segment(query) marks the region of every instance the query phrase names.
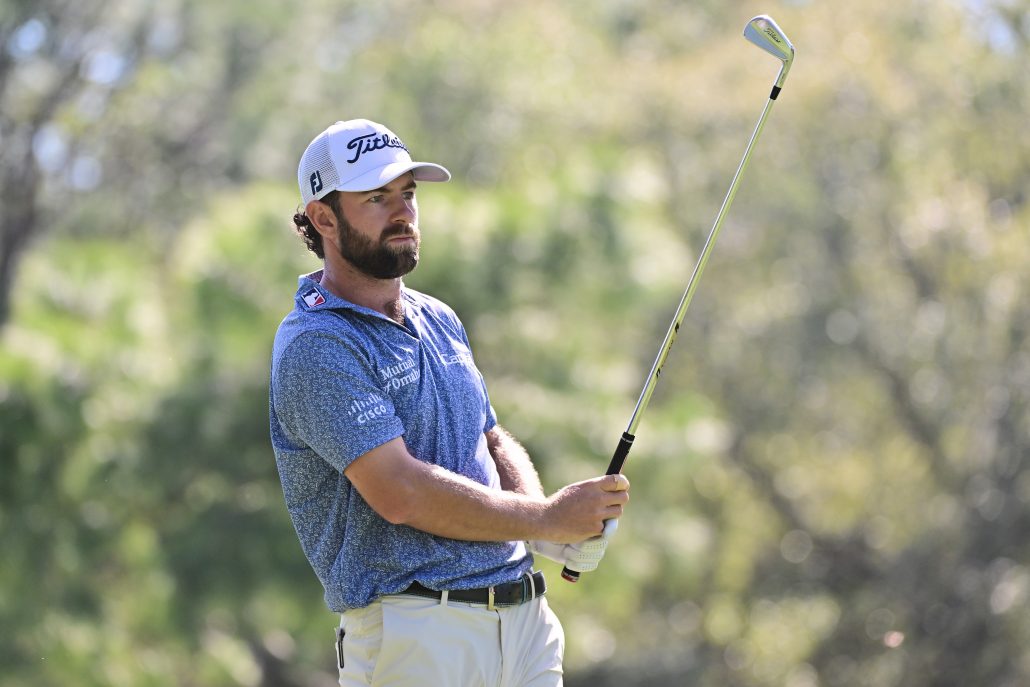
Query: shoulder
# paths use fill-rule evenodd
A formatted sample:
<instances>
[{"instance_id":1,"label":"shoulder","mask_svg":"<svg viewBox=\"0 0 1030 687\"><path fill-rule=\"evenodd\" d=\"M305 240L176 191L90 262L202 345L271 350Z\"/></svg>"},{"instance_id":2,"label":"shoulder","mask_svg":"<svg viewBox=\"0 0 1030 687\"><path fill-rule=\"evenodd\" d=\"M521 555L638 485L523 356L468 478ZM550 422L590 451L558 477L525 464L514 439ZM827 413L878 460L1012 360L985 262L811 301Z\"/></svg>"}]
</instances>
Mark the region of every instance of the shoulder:
<instances>
[{"instance_id":1,"label":"shoulder","mask_svg":"<svg viewBox=\"0 0 1030 687\"><path fill-rule=\"evenodd\" d=\"M295 310L283 320L277 331L273 345L272 358L273 378L284 368L323 367L346 360L367 358L367 348L364 344L364 337L346 317L337 317L328 311L307 312Z\"/></svg>"},{"instance_id":2,"label":"shoulder","mask_svg":"<svg viewBox=\"0 0 1030 687\"><path fill-rule=\"evenodd\" d=\"M456 312L446 303L430 295L405 287L404 296L409 302L417 307L424 313L429 315L438 320L442 320L451 325L463 330L464 328Z\"/></svg>"},{"instance_id":3,"label":"shoulder","mask_svg":"<svg viewBox=\"0 0 1030 687\"><path fill-rule=\"evenodd\" d=\"M428 294L406 287L403 292L404 297L410 302L424 309L440 312L444 312L454 316L454 312L452 308L444 302Z\"/></svg>"}]
</instances>

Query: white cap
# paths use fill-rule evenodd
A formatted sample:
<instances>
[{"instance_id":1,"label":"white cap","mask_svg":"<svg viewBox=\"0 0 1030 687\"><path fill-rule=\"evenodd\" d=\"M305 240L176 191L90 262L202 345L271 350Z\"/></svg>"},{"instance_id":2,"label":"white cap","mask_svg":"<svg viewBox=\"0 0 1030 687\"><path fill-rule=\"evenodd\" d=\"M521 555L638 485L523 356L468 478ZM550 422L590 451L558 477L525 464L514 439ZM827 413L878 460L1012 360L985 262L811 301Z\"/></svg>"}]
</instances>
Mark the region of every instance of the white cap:
<instances>
[{"instance_id":1,"label":"white cap","mask_svg":"<svg viewBox=\"0 0 1030 687\"><path fill-rule=\"evenodd\" d=\"M308 146L301 159L298 170L298 181L304 204L323 197L334 190L358 192L372 190L382 187L406 172L413 171L416 180L444 182L450 179L450 172L440 165L424 162L414 162L402 141L383 125L364 119L337 122L318 135Z\"/></svg>"}]
</instances>

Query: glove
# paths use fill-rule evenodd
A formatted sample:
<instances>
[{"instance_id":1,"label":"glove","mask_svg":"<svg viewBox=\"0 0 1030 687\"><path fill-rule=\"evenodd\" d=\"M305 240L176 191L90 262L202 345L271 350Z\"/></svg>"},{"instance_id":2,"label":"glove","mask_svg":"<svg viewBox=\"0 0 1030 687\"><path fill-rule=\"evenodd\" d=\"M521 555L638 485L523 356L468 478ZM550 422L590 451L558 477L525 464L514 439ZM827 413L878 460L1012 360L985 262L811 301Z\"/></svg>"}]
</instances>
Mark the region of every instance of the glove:
<instances>
[{"instance_id":1,"label":"glove","mask_svg":"<svg viewBox=\"0 0 1030 687\"><path fill-rule=\"evenodd\" d=\"M602 534L574 544L564 544L542 541L528 541L529 548L532 552L543 556L577 572L590 572L595 570L605 553L608 542L618 527L618 519L606 520Z\"/></svg>"}]
</instances>

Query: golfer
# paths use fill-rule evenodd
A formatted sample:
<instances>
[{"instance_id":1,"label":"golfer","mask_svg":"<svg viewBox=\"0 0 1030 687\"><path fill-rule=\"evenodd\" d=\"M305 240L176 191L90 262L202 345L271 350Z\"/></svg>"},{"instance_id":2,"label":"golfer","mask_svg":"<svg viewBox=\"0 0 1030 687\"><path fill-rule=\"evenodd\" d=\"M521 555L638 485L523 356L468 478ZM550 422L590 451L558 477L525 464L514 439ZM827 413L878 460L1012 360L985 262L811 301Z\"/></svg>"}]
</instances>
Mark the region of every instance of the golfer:
<instances>
[{"instance_id":1,"label":"golfer","mask_svg":"<svg viewBox=\"0 0 1030 687\"><path fill-rule=\"evenodd\" d=\"M573 483L546 497L526 450L498 424L463 326L451 307L404 285L403 279L419 262L420 236L416 190L421 182L446 182L451 174L439 165L413 161L401 140L383 125L359 119L335 123L313 139L300 160L298 177L304 208L292 218L307 247L323 260L322 270L300 277L293 308L280 325L273 346L270 389L271 436L286 503L306 558L324 587L327 607L341 615L336 640L340 685L561 685L564 631L545 600L546 581L533 567L533 551L581 572L595 569L628 499L629 482L619 474Z\"/></svg>"}]
</instances>

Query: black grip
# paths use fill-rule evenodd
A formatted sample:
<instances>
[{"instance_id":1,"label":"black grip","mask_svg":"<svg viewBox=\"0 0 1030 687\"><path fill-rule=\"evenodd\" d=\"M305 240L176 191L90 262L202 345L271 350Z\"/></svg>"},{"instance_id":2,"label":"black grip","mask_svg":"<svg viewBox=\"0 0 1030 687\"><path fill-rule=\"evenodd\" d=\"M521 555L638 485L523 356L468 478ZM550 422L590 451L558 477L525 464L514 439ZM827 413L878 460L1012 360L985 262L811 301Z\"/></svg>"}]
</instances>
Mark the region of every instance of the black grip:
<instances>
[{"instance_id":1,"label":"black grip","mask_svg":"<svg viewBox=\"0 0 1030 687\"><path fill-rule=\"evenodd\" d=\"M615 451L605 475L619 474L622 470L623 466L635 439L634 435L624 432ZM578 582L581 573L564 566L560 576L567 581L573 583Z\"/></svg>"},{"instance_id":2,"label":"black grip","mask_svg":"<svg viewBox=\"0 0 1030 687\"><path fill-rule=\"evenodd\" d=\"M623 466L635 439L634 435L624 432L615 451L605 474L609 475L621 473Z\"/></svg>"}]
</instances>

